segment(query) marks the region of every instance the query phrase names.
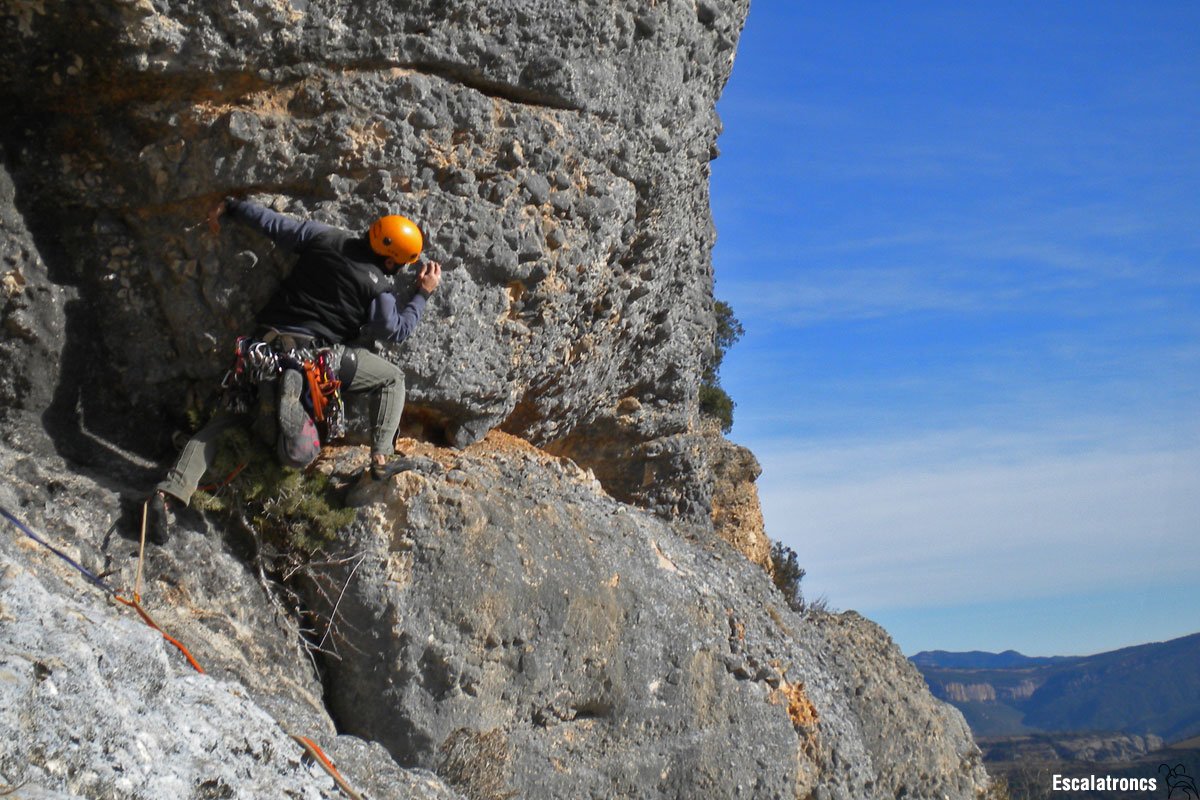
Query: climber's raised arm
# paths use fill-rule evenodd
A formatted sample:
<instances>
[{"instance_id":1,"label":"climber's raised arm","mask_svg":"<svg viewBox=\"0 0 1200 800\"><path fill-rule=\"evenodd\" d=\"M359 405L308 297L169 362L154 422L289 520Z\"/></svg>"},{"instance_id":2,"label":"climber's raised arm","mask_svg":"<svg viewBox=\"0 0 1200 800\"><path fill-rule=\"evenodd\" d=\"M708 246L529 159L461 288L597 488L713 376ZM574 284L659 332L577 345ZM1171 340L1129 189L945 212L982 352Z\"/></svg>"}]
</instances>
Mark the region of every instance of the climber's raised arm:
<instances>
[{"instance_id":1,"label":"climber's raised arm","mask_svg":"<svg viewBox=\"0 0 1200 800\"><path fill-rule=\"evenodd\" d=\"M209 214L209 225L215 234L220 231L220 217L227 216L269 237L279 246L289 251L295 250L322 233L331 230L331 226L308 220L302 221L249 201L232 198L225 198Z\"/></svg>"},{"instance_id":2,"label":"climber's raised arm","mask_svg":"<svg viewBox=\"0 0 1200 800\"><path fill-rule=\"evenodd\" d=\"M403 342L417 326L425 308L427 299L439 287L441 276L441 267L438 262L430 261L422 266L417 278L417 291L412 298L404 307L400 308L399 299L394 293L388 292L378 295L370 305L368 322L363 328L362 335L367 338L397 343Z\"/></svg>"}]
</instances>

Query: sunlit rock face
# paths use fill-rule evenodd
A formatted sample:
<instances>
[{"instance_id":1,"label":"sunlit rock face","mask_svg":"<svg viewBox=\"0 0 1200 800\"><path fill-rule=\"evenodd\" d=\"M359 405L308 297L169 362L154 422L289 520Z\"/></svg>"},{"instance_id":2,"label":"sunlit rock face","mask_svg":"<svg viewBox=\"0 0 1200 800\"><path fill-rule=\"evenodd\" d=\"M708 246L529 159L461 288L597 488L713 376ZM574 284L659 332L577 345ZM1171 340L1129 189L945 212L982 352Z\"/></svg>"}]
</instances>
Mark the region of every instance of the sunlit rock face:
<instances>
[{"instance_id":1,"label":"sunlit rock face","mask_svg":"<svg viewBox=\"0 0 1200 800\"><path fill-rule=\"evenodd\" d=\"M464 792L473 796L671 798L695 797L972 798L988 783L978 751L959 712L931 697L920 675L881 629L856 614L798 614L791 610L766 573L719 537L702 529L685 530L609 497L592 473L504 434L494 434L461 452L420 447L423 466L386 482L360 481L347 496L361 509L357 523L345 532L322 585L347 588L341 593L310 591L310 605L331 621L342 658L329 662L328 706L344 732L382 743L405 767L446 770L449 751ZM358 453L332 468L351 473Z\"/></svg>"},{"instance_id":2,"label":"sunlit rock face","mask_svg":"<svg viewBox=\"0 0 1200 800\"><path fill-rule=\"evenodd\" d=\"M428 240L427 252L448 270L418 336L395 355L409 376L409 421L462 447L496 426L543 446L556 443L607 477L621 498L697 521L709 515L712 488L703 459L694 455L699 377L713 331L708 166L720 127L713 106L728 75L748 3L743 0L548 3L542 2L115 2L15 2L6 7L0 85L6 157L17 186L16 206L26 213L52 278L89 298L66 311L67 352L78 365L71 380L109 379L109 399L87 399L97 419L134 404L141 420L124 437L144 450L161 444L159 427L143 422L169 415L208 389L290 261L255 234L230 230L214 238L202 220L225 195L248 196L282 211L360 231L385 211L419 220ZM620 401L640 403L638 423L624 424ZM612 432L600 447L591 447L597 425Z\"/></svg>"},{"instance_id":3,"label":"sunlit rock face","mask_svg":"<svg viewBox=\"0 0 1200 800\"><path fill-rule=\"evenodd\" d=\"M269 589L250 559L244 532L217 529L192 515L181 520L168 548L150 547L143 569L142 598L156 622L183 644L206 674L200 675L161 635L55 555L0 518L0 731L0 791L28 798L154 800L165 798L343 798L333 779L307 760L289 732L312 738L362 793L379 800L462 800L462 795L432 773L401 769L379 744L339 733L325 706L320 678L305 651L301 617L287 613L286 593ZM0 444L0 507L128 598L137 584L138 521L121 504L113 474L87 475L53 455L28 453Z\"/></svg>"}]
</instances>

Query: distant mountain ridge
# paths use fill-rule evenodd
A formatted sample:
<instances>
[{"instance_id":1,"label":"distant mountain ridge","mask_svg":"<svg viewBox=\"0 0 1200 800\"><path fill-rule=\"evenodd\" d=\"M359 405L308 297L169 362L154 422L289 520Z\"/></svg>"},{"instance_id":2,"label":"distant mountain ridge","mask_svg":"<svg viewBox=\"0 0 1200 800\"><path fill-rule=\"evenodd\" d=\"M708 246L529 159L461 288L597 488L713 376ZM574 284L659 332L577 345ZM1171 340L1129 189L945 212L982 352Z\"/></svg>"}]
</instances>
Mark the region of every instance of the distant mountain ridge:
<instances>
[{"instance_id":1,"label":"distant mountain ridge","mask_svg":"<svg viewBox=\"0 0 1200 800\"><path fill-rule=\"evenodd\" d=\"M1014 650L1007 650L998 654L983 651L953 652L939 650L937 651L922 651L909 659L920 668L963 669L998 669L1021 668L1078 660L1078 657L1055 656L1051 657L1034 657L1026 656Z\"/></svg>"},{"instance_id":2,"label":"distant mountain ridge","mask_svg":"<svg viewBox=\"0 0 1200 800\"><path fill-rule=\"evenodd\" d=\"M1136 646L1085 657L1029 657L1011 650L1002 653L929 651L916 654L910 659L921 671L934 695L960 708L976 736L1010 736L1038 732L1116 732L1141 735L1152 734L1172 742L1200 734L1200 633L1169 641Z\"/></svg>"}]
</instances>

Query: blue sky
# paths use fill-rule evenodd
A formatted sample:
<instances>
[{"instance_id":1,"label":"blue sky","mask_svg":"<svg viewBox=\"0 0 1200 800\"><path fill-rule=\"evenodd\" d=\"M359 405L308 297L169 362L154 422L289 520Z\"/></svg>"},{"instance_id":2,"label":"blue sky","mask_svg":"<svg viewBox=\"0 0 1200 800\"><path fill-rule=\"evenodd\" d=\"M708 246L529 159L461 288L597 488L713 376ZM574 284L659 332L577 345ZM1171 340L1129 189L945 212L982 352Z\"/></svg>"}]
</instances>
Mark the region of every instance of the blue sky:
<instances>
[{"instance_id":1,"label":"blue sky","mask_svg":"<svg viewBox=\"0 0 1200 800\"><path fill-rule=\"evenodd\" d=\"M908 654L924 649L1018 649L1033 655L1088 653L1200 631L1200 5L1192 3L801 3L755 0L719 110L725 126L713 172L716 294L731 304L748 333L728 354L721 379L737 403L732 439L753 449L765 468L759 483L769 535L795 549L808 573L805 593L880 621Z\"/></svg>"}]
</instances>

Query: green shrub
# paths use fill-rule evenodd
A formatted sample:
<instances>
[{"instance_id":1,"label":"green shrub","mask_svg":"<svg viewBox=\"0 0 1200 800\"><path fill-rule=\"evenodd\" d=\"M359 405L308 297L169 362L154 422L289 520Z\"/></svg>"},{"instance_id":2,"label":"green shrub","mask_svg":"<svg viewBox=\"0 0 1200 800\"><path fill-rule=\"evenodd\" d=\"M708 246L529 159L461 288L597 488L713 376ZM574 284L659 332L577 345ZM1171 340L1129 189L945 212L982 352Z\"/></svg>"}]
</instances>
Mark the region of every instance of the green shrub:
<instances>
[{"instance_id":1,"label":"green shrub","mask_svg":"<svg viewBox=\"0 0 1200 800\"><path fill-rule=\"evenodd\" d=\"M731 430L733 422L733 412L736 404L726 391L720 386L719 377L720 366L729 348L741 338L745 332L741 322L734 317L732 307L723 301L717 300L713 302L716 319L713 347L705 362L700 389L700 411L704 415L717 420L720 424L722 432L727 433Z\"/></svg>"},{"instance_id":2,"label":"green shrub","mask_svg":"<svg viewBox=\"0 0 1200 800\"><path fill-rule=\"evenodd\" d=\"M699 402L701 414L719 421L722 433L729 433L733 423L733 412L736 404L730 396L721 386L705 382L700 386Z\"/></svg>"},{"instance_id":3,"label":"green shrub","mask_svg":"<svg viewBox=\"0 0 1200 800\"><path fill-rule=\"evenodd\" d=\"M806 574L805 570L799 566L797 554L790 548L779 542L773 542L770 555L772 567L771 573L773 581L783 594L789 606L794 610L800 612L804 610L805 606L801 586L801 582Z\"/></svg>"},{"instance_id":4,"label":"green shrub","mask_svg":"<svg viewBox=\"0 0 1200 800\"><path fill-rule=\"evenodd\" d=\"M304 472L279 466L273 451L243 428L231 428L218 439L217 456L209 474L233 477L211 491L197 491L192 503L198 508L238 517L253 526L264 541L281 550L310 555L334 541L338 531L354 521L356 509L343 507L329 477L315 470Z\"/></svg>"}]
</instances>

